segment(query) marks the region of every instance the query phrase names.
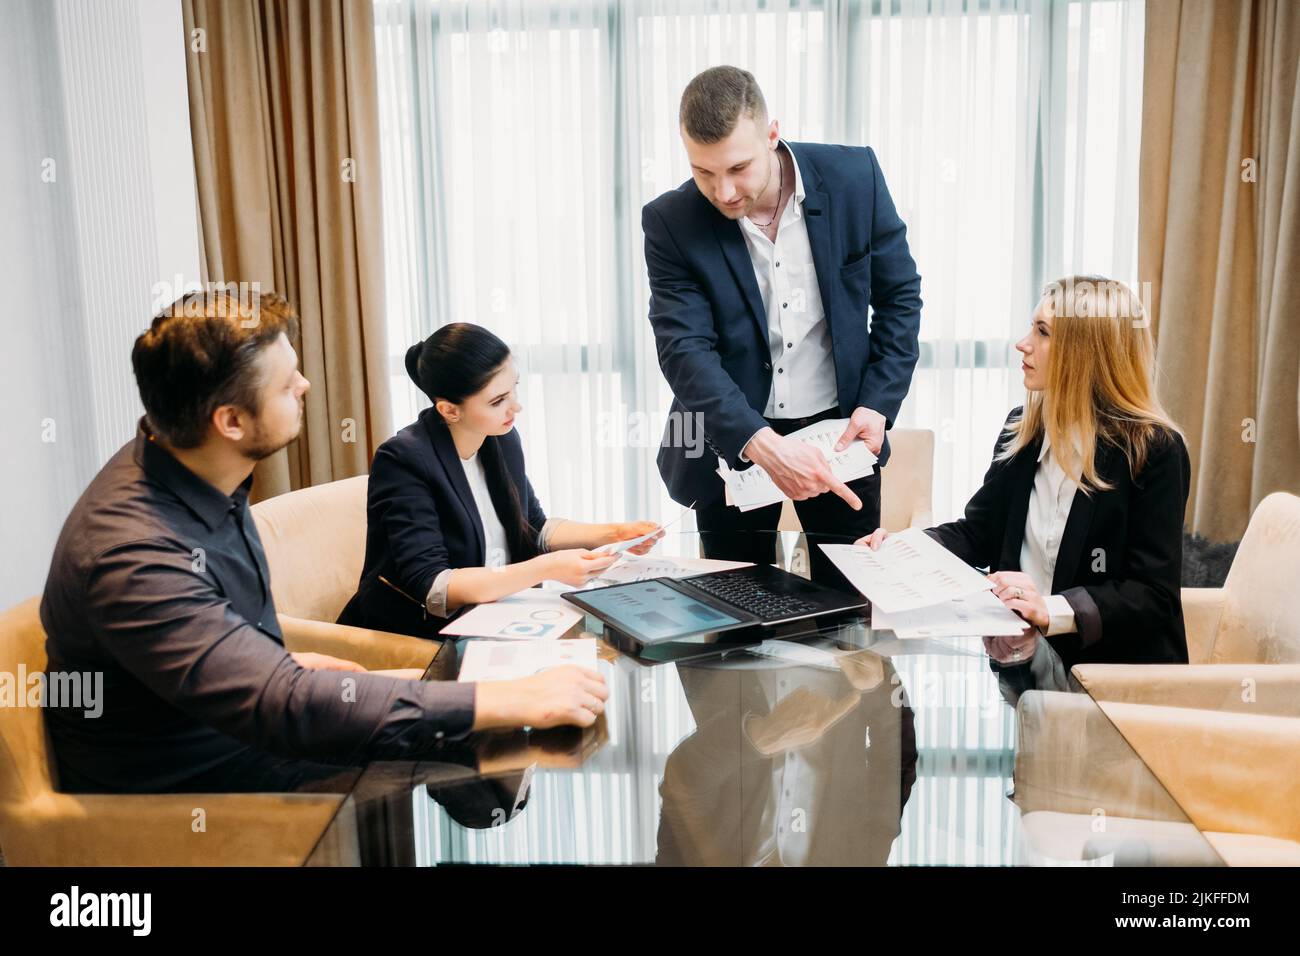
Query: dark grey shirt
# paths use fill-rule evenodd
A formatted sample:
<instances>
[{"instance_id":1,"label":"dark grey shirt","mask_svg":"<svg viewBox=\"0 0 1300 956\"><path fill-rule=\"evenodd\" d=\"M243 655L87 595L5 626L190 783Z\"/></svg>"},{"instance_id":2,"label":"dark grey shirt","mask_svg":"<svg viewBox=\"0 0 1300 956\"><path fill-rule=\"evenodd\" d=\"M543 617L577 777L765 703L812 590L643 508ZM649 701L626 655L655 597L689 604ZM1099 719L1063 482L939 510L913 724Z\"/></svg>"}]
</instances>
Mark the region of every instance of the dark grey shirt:
<instances>
[{"instance_id":1,"label":"dark grey shirt","mask_svg":"<svg viewBox=\"0 0 1300 956\"><path fill-rule=\"evenodd\" d=\"M422 682L361 673L304 669L295 663L284 647L270 590L266 559L247 502L251 479L229 497L196 475L148 436L143 420L136 438L111 458L75 505L57 542L40 609L51 672L102 672L102 714L92 718L79 708L51 707L46 714L63 791L162 792L185 788L185 781L247 756L250 749L276 756L346 765L407 757L469 732L474 718L474 685L449 682Z\"/></svg>"}]
</instances>

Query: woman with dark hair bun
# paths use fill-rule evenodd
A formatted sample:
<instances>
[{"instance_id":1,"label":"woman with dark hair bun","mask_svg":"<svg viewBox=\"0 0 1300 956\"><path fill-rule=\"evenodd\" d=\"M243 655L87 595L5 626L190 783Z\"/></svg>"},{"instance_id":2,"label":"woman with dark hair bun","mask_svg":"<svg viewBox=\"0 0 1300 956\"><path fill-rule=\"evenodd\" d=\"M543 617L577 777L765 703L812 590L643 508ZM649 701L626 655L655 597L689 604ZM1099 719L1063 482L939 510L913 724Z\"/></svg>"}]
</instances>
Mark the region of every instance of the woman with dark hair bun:
<instances>
[{"instance_id":1,"label":"woman with dark hair bun","mask_svg":"<svg viewBox=\"0 0 1300 956\"><path fill-rule=\"evenodd\" d=\"M434 405L377 450L370 470L366 556L358 590L338 618L341 623L433 638L460 607L492 601L549 579L580 586L610 566L617 557L588 550L648 533L657 526L650 521L596 524L547 518L525 473L522 445L513 423L521 408L515 392L519 376L507 345L487 329L470 323L451 323L407 350L407 373ZM650 550L657 537L629 549L638 555Z\"/></svg>"}]
</instances>

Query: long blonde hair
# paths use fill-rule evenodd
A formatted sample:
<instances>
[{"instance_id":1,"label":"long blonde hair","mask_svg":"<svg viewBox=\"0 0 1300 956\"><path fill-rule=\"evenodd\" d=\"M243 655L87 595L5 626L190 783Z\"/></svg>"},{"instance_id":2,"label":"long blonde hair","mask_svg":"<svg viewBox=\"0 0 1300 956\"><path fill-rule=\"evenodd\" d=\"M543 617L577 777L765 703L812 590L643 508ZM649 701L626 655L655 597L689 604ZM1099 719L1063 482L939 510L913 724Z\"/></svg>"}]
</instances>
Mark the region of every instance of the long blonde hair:
<instances>
[{"instance_id":1,"label":"long blonde hair","mask_svg":"<svg viewBox=\"0 0 1300 956\"><path fill-rule=\"evenodd\" d=\"M1098 276L1068 276L1045 285L1042 305L1052 319L1044 390L1027 394L1022 417L1008 426L1012 434L995 459L1007 460L1046 434L1058 463L1088 493L1110 487L1096 472L1095 453L1099 441L1123 450L1134 478L1143 470L1153 441L1179 431L1157 400L1154 384L1154 342L1142 302L1125 283Z\"/></svg>"}]
</instances>

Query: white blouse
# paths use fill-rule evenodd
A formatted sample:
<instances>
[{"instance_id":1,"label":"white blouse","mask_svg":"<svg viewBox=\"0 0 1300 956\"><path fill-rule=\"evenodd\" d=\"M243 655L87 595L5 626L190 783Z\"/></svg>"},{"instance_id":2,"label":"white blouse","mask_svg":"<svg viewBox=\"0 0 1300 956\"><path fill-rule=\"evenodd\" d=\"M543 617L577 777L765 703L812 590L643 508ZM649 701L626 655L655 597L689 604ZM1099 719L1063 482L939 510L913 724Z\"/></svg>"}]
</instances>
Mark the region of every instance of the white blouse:
<instances>
[{"instance_id":1,"label":"white blouse","mask_svg":"<svg viewBox=\"0 0 1300 956\"><path fill-rule=\"evenodd\" d=\"M498 516L491 498L486 479L485 468L477 452L468 459L460 459L478 511L485 536L485 566L491 568L502 567L511 562L505 529Z\"/></svg>"},{"instance_id":2,"label":"white blouse","mask_svg":"<svg viewBox=\"0 0 1300 956\"><path fill-rule=\"evenodd\" d=\"M493 505L487 484L485 470L478 451L470 459L460 459L484 530L485 567L501 567L512 562L505 530ZM455 568L447 568L436 575L425 601L426 610L435 617L447 617L447 591L451 575ZM564 519L548 518L539 533L537 544L540 552L548 551L550 533Z\"/></svg>"},{"instance_id":3,"label":"white blouse","mask_svg":"<svg viewBox=\"0 0 1300 956\"><path fill-rule=\"evenodd\" d=\"M1074 632L1076 628L1073 609L1063 595L1050 593L1062 537L1076 491L1078 486L1062 469L1050 451L1048 439L1044 436L1029 502L1020 559L1020 569L1032 579L1039 593L1044 597L1050 619L1049 627L1043 632L1048 636Z\"/></svg>"}]
</instances>

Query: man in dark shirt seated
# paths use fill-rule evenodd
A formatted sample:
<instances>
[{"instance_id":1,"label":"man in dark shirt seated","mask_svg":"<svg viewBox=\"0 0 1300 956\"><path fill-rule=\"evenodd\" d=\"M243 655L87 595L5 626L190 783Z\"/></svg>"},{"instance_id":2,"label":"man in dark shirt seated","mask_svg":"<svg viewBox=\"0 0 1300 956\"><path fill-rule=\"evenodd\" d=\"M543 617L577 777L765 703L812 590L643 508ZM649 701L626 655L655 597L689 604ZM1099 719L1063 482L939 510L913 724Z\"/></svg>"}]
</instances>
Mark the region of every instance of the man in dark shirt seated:
<instances>
[{"instance_id":1,"label":"man in dark shirt seated","mask_svg":"<svg viewBox=\"0 0 1300 956\"><path fill-rule=\"evenodd\" d=\"M135 437L109 460L74 507L57 542L40 610L51 672L99 672L103 674L102 715L55 707L46 712L62 790L74 792L200 792L275 791L305 788L371 759L404 759L481 728L593 724L608 694L602 676L571 666L525 679L485 683L425 682L363 672L358 664L319 654L289 654L284 647L271 594L268 567L247 503L254 465L298 436L308 382L297 370L295 313L281 297L266 294L251 301L218 290L189 294L168 307L136 341L131 359L146 414Z\"/></svg>"}]
</instances>

